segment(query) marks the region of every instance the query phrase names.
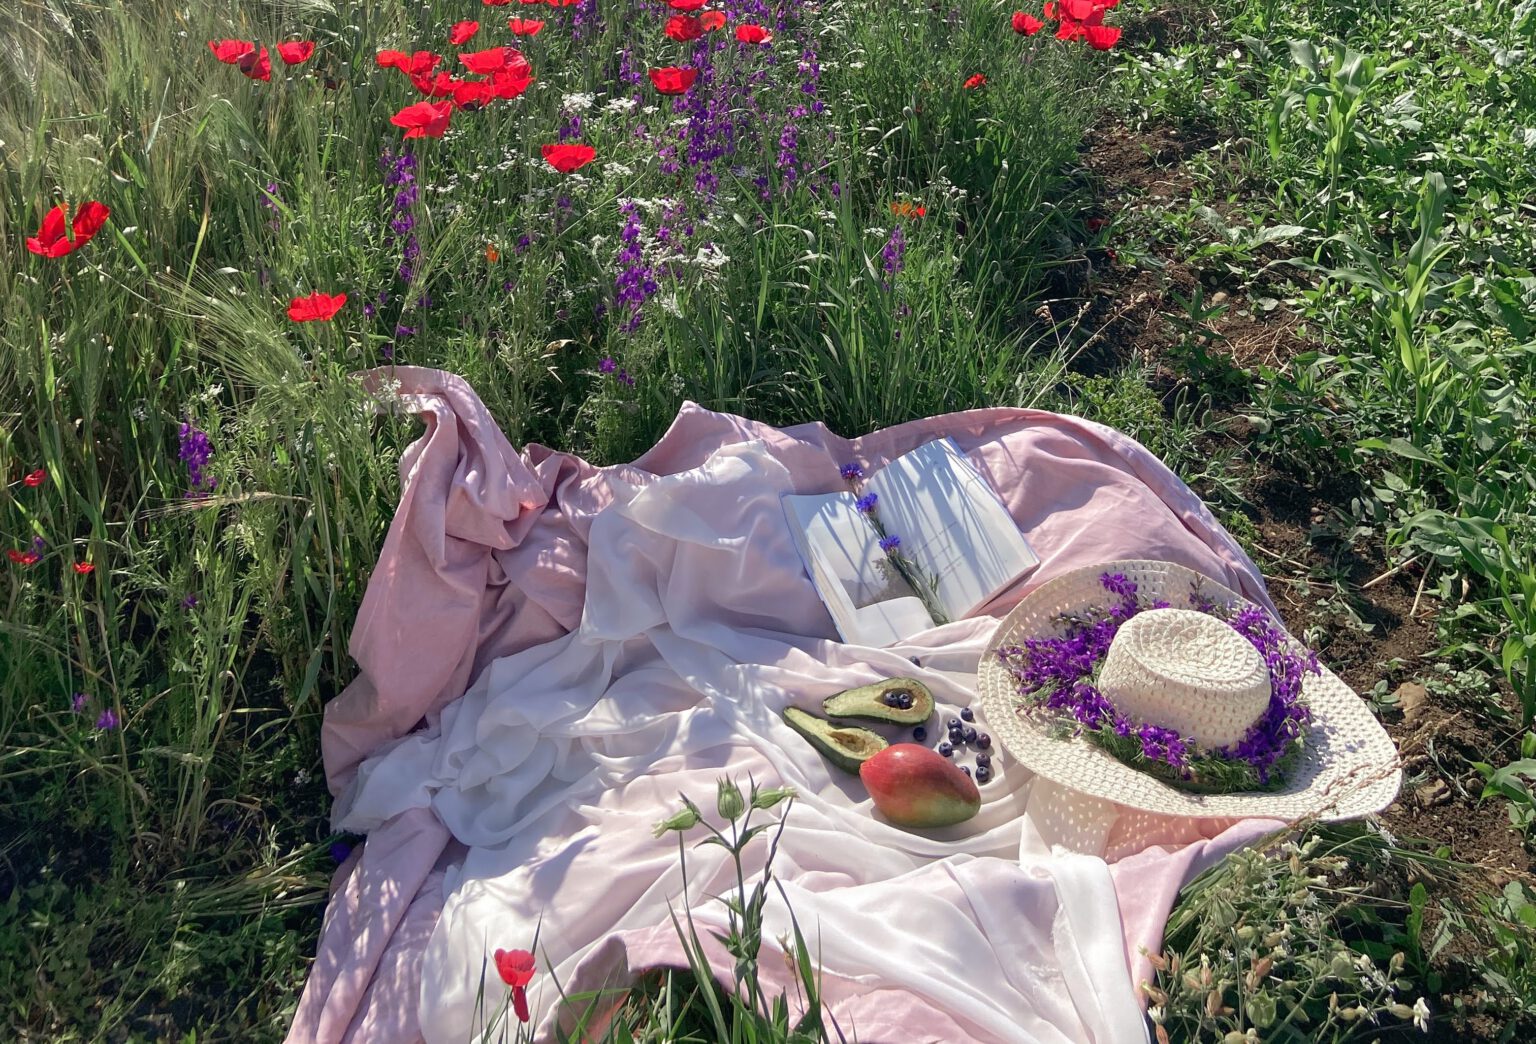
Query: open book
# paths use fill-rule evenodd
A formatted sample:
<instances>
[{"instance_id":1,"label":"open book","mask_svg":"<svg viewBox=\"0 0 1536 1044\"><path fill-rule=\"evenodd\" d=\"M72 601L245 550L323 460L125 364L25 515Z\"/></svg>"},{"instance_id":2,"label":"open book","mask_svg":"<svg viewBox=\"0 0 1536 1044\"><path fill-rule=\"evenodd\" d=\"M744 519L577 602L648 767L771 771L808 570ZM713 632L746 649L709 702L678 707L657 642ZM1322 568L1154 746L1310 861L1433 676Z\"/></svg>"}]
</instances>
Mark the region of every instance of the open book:
<instances>
[{"instance_id":1,"label":"open book","mask_svg":"<svg viewBox=\"0 0 1536 1044\"><path fill-rule=\"evenodd\" d=\"M817 495L785 495L782 499L791 530L810 576L845 642L883 648L939 623L930 605L950 621L966 617L1039 562L993 489L964 457L951 439L927 443L893 461L863 482L862 493L877 495L875 513L887 536L898 536L904 570L880 547L881 535L852 492Z\"/></svg>"}]
</instances>

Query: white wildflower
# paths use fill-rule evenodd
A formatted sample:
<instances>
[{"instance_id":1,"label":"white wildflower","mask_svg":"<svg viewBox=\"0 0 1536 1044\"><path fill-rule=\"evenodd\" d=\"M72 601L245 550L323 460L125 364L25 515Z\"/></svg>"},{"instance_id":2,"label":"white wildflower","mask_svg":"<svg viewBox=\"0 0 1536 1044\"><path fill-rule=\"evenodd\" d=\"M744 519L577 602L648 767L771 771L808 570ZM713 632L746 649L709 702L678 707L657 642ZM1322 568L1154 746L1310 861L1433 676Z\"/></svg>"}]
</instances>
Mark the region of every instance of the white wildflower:
<instances>
[{"instance_id":1,"label":"white wildflower","mask_svg":"<svg viewBox=\"0 0 1536 1044\"><path fill-rule=\"evenodd\" d=\"M574 113L582 113L590 110L595 100L594 95L587 93L574 93L562 96L561 103L562 107Z\"/></svg>"}]
</instances>

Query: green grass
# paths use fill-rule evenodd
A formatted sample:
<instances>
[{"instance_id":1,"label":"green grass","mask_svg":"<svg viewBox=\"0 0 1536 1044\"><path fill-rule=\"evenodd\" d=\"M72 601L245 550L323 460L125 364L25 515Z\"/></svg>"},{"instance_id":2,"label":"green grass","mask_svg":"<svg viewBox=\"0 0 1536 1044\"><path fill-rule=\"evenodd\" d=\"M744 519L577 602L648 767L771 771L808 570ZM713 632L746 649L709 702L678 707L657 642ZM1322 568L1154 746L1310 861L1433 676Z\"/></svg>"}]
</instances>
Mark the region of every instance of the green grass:
<instances>
[{"instance_id":1,"label":"green grass","mask_svg":"<svg viewBox=\"0 0 1536 1044\"><path fill-rule=\"evenodd\" d=\"M377 48L439 45L463 4L265 3L188 7L163 0L25 0L0 29L0 343L0 537L11 550L44 540L41 562L6 568L0 587L0 882L0 991L6 1035L39 1040L180 1036L275 1039L293 1012L332 868L317 736L322 703L352 677L345 640L398 495L396 464L415 423L371 410L349 373L387 360L447 368L470 380L514 444L535 440L606 463L630 458L654 441L685 399L779 423L821 419L847 434L954 408L1035 401L1060 370L1021 321L1048 254L1061 176L1092 108L1087 89L1102 64L1052 45L1019 63L1020 42L990 30L991 7L969 0L956 20L934 20L920 3L823 5L805 28L793 16L759 100L764 112L708 206L634 129L658 130L667 114L614 111L618 48L633 40L636 68L672 62L677 49L627 4L602 3L607 27L576 44L553 27L525 44L539 80L521 100L458 116L450 138L417 142L415 230L421 250L406 294L380 155L401 145L387 118L415 92L371 60ZM646 237L655 237L664 196L683 202L671 224L698 227L663 264L639 330L625 330L614 287L626 199L637 199ZM212 59L203 41L231 36L273 42L293 33L320 43L313 62L258 84ZM106 203L113 217L88 247L57 261L22 248L54 201ZM544 168L537 151L573 113L601 159L572 180ZM182 423L208 433L215 495L193 500L178 450ZM313 289L350 294L332 323L291 324L286 301ZM820 52L822 115L791 117L801 81L799 39ZM897 200L921 200L927 216L906 221L903 269L891 278L881 259ZM473 47L505 42L498 9L473 9L486 25ZM800 132L795 180L776 159L789 125ZM965 77L990 68L987 91L964 91ZM630 387L601 370L606 357L636 378ZM35 489L16 480L40 467L50 478ZM93 727L103 709L119 717L117 731ZM762 61L732 46L721 63Z\"/></svg>"}]
</instances>

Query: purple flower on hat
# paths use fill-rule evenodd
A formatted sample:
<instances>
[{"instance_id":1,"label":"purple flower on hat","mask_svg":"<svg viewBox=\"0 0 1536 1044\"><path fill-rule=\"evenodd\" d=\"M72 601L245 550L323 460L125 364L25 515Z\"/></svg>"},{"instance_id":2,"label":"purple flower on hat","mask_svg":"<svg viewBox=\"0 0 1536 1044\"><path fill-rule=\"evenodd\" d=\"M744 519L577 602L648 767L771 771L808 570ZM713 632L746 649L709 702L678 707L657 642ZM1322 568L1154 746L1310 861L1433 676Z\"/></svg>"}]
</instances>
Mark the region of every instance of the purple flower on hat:
<instances>
[{"instance_id":1,"label":"purple flower on hat","mask_svg":"<svg viewBox=\"0 0 1536 1044\"><path fill-rule=\"evenodd\" d=\"M997 652L1015 679L1020 693L1042 709L1068 721L1095 740L1110 746L1117 756L1126 757L1128 748L1147 761L1168 765L1186 780L1194 777L1202 759L1247 764L1260 786L1267 784L1274 769L1293 751L1311 716L1301 695L1304 674L1321 672L1315 653L1301 649L1261 608L1246 605L1225 621L1254 646L1265 662L1272 690L1266 710L1238 743L1212 751L1203 750L1175 730L1132 720L1121 714L1093 683L1094 674L1123 623L1146 609L1171 607L1163 598L1141 605L1135 582L1120 573L1101 575L1100 586L1120 599L1117 605L1063 615L1061 636L1026 638ZM1189 599L1192 608L1225 619L1226 610L1196 590Z\"/></svg>"},{"instance_id":2,"label":"purple flower on hat","mask_svg":"<svg viewBox=\"0 0 1536 1044\"><path fill-rule=\"evenodd\" d=\"M851 481L862 479L864 474L862 467L857 463L851 462L843 465L840 469L840 475L844 480Z\"/></svg>"}]
</instances>

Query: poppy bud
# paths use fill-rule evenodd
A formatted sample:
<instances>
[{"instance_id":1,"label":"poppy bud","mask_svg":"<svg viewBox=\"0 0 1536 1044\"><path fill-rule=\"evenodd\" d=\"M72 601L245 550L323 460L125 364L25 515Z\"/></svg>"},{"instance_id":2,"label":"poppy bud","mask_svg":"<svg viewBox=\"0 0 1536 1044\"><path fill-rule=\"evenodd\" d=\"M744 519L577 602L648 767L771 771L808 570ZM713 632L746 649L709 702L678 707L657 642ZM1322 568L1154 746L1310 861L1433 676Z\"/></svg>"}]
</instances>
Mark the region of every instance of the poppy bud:
<instances>
[{"instance_id":1,"label":"poppy bud","mask_svg":"<svg viewBox=\"0 0 1536 1044\"><path fill-rule=\"evenodd\" d=\"M717 811L722 818L733 821L741 815L745 808L743 797L738 787L731 780L723 778L718 781L717 788Z\"/></svg>"},{"instance_id":2,"label":"poppy bud","mask_svg":"<svg viewBox=\"0 0 1536 1044\"><path fill-rule=\"evenodd\" d=\"M784 800L793 798L797 796L796 790L791 787L779 787L761 791L755 791L752 796L751 804L754 809L763 810L771 809Z\"/></svg>"},{"instance_id":3,"label":"poppy bud","mask_svg":"<svg viewBox=\"0 0 1536 1044\"><path fill-rule=\"evenodd\" d=\"M662 837L669 831L685 831L696 825L699 821L699 816L694 808L685 808L667 819L657 823L653 830L653 835L658 838Z\"/></svg>"}]
</instances>

